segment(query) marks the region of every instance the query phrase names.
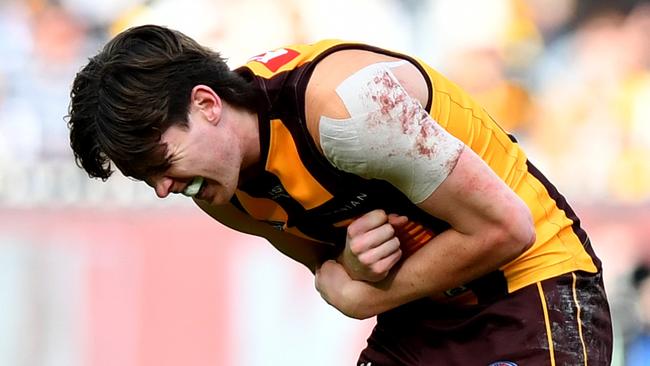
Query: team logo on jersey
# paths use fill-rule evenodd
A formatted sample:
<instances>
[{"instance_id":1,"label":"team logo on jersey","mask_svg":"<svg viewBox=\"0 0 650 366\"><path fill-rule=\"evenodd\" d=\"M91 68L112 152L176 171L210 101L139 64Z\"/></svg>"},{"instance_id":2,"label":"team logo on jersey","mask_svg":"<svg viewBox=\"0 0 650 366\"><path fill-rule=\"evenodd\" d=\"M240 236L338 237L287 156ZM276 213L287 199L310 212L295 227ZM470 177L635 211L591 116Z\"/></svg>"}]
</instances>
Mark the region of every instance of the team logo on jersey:
<instances>
[{"instance_id":1,"label":"team logo on jersey","mask_svg":"<svg viewBox=\"0 0 650 366\"><path fill-rule=\"evenodd\" d=\"M515 363L510 361L499 361L492 363L487 366L517 366L519 365Z\"/></svg>"},{"instance_id":2,"label":"team logo on jersey","mask_svg":"<svg viewBox=\"0 0 650 366\"><path fill-rule=\"evenodd\" d=\"M253 57L248 60L251 61L255 61L260 63L267 67L270 71L275 72L281 67L289 62L298 56L300 54L296 51L291 49L281 48L264 53Z\"/></svg>"}]
</instances>

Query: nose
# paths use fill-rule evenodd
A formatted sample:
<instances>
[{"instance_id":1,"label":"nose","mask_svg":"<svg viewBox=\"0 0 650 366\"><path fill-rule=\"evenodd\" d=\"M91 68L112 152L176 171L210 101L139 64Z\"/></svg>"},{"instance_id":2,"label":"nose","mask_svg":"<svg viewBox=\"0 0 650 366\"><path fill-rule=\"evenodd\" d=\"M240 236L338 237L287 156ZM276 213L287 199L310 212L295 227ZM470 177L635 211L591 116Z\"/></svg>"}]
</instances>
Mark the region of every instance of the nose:
<instances>
[{"instance_id":1,"label":"nose","mask_svg":"<svg viewBox=\"0 0 650 366\"><path fill-rule=\"evenodd\" d=\"M173 184L173 180L169 178L164 177L160 177L162 178L157 179L154 185L154 189L156 193L159 198L164 198L168 196L171 192L171 188Z\"/></svg>"}]
</instances>

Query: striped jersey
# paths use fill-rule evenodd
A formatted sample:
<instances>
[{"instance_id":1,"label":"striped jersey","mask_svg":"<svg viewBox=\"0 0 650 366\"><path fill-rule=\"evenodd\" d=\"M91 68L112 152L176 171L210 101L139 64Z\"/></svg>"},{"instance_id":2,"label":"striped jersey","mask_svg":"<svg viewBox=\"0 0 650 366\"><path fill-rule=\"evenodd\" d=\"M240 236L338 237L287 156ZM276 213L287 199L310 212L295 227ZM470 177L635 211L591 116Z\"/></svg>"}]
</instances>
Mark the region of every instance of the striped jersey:
<instances>
[{"instance_id":1,"label":"striped jersey","mask_svg":"<svg viewBox=\"0 0 650 366\"><path fill-rule=\"evenodd\" d=\"M285 232L317 241L333 243L342 249L345 244L346 226L357 217L377 208L407 216L410 221L398 234L404 255L410 255L440 232L448 228L449 224L422 211L400 191L385 181L363 178L334 168L320 152L308 131L305 114L305 92L310 76L319 60L339 50L356 49L371 51L409 61L420 70L430 88L426 109L435 121L479 155L492 169L530 208L536 228L536 242L527 251L498 270L461 287L446 292L457 301L476 301L511 292L536 282L573 271L599 272L601 266L577 217L565 199L529 160L515 139L501 128L469 95L419 59L399 53L362 44L333 40L326 40L314 44L286 46L254 57L236 71L253 81L262 92L263 100L258 110L262 162L255 177L240 186L231 203L255 219L267 223Z\"/></svg>"}]
</instances>

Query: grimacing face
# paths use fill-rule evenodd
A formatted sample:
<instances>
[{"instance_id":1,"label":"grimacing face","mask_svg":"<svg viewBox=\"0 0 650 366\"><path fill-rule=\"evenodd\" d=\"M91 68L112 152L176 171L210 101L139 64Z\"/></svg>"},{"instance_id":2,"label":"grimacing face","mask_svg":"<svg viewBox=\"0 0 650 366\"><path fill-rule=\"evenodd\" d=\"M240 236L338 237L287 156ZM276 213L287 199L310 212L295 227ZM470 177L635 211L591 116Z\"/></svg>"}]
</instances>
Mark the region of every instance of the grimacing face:
<instances>
[{"instance_id":1,"label":"grimacing face","mask_svg":"<svg viewBox=\"0 0 650 366\"><path fill-rule=\"evenodd\" d=\"M188 116L188 127L175 125L164 132L160 141L167 146L167 156L171 165L169 169L161 174L147 179L147 184L153 187L157 195L162 198L166 197L171 193L184 193L198 199L214 205L224 204L228 202L236 190L243 160L243 152L232 123L225 118L221 103L217 103L208 96L208 101L201 99L196 103L193 99ZM203 178L202 182L198 183L197 177Z\"/></svg>"}]
</instances>

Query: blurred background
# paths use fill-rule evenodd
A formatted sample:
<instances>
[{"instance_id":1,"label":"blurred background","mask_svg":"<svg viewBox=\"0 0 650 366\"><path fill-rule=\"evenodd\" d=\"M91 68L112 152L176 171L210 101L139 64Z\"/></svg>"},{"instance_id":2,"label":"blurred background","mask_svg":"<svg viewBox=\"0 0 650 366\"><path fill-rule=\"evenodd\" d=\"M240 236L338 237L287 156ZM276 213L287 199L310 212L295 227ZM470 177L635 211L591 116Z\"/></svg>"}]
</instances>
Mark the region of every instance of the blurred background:
<instances>
[{"instance_id":1,"label":"blurred background","mask_svg":"<svg viewBox=\"0 0 650 366\"><path fill-rule=\"evenodd\" d=\"M106 183L88 179L72 160L65 120L72 77L109 38L129 26L154 23L178 29L222 53L234 68L251 56L290 43L309 42L326 37L366 42L418 55L469 91L505 128L515 134L534 163L543 170L576 209L604 263L607 288L615 319L615 365L648 365L650 302L647 266L650 258L650 1L614 0L186 0L182 1L0 0L0 365L19 366L62 365L68 366L251 365L353 365L375 320L349 320L323 302L314 289L310 272L285 258L262 240L230 231L202 214L181 196L159 201L147 186L116 175Z\"/></svg>"}]
</instances>

